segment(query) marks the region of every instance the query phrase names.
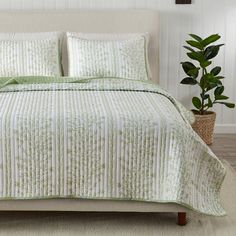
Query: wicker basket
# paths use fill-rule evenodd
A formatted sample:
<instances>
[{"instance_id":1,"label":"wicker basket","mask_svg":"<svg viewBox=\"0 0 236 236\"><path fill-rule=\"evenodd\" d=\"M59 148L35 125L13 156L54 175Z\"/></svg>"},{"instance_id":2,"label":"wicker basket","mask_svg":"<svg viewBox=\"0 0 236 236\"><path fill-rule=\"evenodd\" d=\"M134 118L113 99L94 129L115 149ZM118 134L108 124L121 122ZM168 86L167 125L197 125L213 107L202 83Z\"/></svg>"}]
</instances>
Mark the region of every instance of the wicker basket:
<instances>
[{"instance_id":1,"label":"wicker basket","mask_svg":"<svg viewBox=\"0 0 236 236\"><path fill-rule=\"evenodd\" d=\"M216 117L216 113L214 112L208 112L207 114L203 115L201 115L195 114L195 118L196 120L194 124L192 126L196 133L203 139L206 144L211 145L213 142L213 137L215 122Z\"/></svg>"}]
</instances>

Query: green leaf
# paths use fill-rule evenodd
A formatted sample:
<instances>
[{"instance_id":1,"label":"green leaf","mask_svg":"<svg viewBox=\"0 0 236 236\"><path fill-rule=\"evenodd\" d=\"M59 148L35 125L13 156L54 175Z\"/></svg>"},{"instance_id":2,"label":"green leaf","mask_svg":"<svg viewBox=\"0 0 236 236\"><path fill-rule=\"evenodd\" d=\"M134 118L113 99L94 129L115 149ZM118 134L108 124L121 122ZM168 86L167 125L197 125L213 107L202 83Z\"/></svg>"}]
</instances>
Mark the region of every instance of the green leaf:
<instances>
[{"instance_id":1,"label":"green leaf","mask_svg":"<svg viewBox=\"0 0 236 236\"><path fill-rule=\"evenodd\" d=\"M200 63L201 67L204 68L205 68L212 64L212 62L210 61L204 61Z\"/></svg>"},{"instance_id":2,"label":"green leaf","mask_svg":"<svg viewBox=\"0 0 236 236\"><path fill-rule=\"evenodd\" d=\"M209 91L218 86L216 85L218 84L213 83L209 83L211 84L208 84L207 89L207 91Z\"/></svg>"},{"instance_id":3,"label":"green leaf","mask_svg":"<svg viewBox=\"0 0 236 236\"><path fill-rule=\"evenodd\" d=\"M197 83L197 81L193 78L191 77L187 77L185 78L180 82L181 84L196 85Z\"/></svg>"},{"instance_id":4,"label":"green leaf","mask_svg":"<svg viewBox=\"0 0 236 236\"><path fill-rule=\"evenodd\" d=\"M213 104L211 98L209 96L208 100L208 104L207 104L209 108L213 107Z\"/></svg>"},{"instance_id":5,"label":"green leaf","mask_svg":"<svg viewBox=\"0 0 236 236\"><path fill-rule=\"evenodd\" d=\"M219 44L221 45L216 45L207 47L204 53L205 59L208 60L212 59L218 55L220 47L224 45L225 44Z\"/></svg>"},{"instance_id":6,"label":"green leaf","mask_svg":"<svg viewBox=\"0 0 236 236\"><path fill-rule=\"evenodd\" d=\"M235 104L231 103L225 103L225 105L229 108L235 108Z\"/></svg>"},{"instance_id":7,"label":"green leaf","mask_svg":"<svg viewBox=\"0 0 236 236\"><path fill-rule=\"evenodd\" d=\"M212 76L209 76L208 80L206 81L210 83L220 84L222 82L213 76L211 77ZM211 75L212 74L207 74L209 75Z\"/></svg>"},{"instance_id":8,"label":"green leaf","mask_svg":"<svg viewBox=\"0 0 236 236\"><path fill-rule=\"evenodd\" d=\"M215 76L217 76L221 71L221 67L217 66L218 67L213 68L210 73L214 75Z\"/></svg>"},{"instance_id":9,"label":"green leaf","mask_svg":"<svg viewBox=\"0 0 236 236\"><path fill-rule=\"evenodd\" d=\"M191 70L188 72L188 76L189 75L196 79L198 77L200 68L195 68Z\"/></svg>"},{"instance_id":10,"label":"green leaf","mask_svg":"<svg viewBox=\"0 0 236 236\"><path fill-rule=\"evenodd\" d=\"M224 86L219 86L221 87L217 87L215 90L214 93L215 96L220 95L224 92Z\"/></svg>"},{"instance_id":11,"label":"green leaf","mask_svg":"<svg viewBox=\"0 0 236 236\"><path fill-rule=\"evenodd\" d=\"M202 44L193 40L189 40L187 41L186 42L186 43L193 47L194 47L200 50L203 50L205 48L201 45Z\"/></svg>"},{"instance_id":12,"label":"green leaf","mask_svg":"<svg viewBox=\"0 0 236 236\"><path fill-rule=\"evenodd\" d=\"M220 39L222 37L218 34L213 34L215 35L212 35L208 37L202 41L202 44L204 47Z\"/></svg>"},{"instance_id":13,"label":"green leaf","mask_svg":"<svg viewBox=\"0 0 236 236\"><path fill-rule=\"evenodd\" d=\"M225 103L225 105L229 108L235 108L235 104L231 103Z\"/></svg>"},{"instance_id":14,"label":"green leaf","mask_svg":"<svg viewBox=\"0 0 236 236\"><path fill-rule=\"evenodd\" d=\"M208 73L209 74L205 74L204 77L203 75L200 81L200 85L202 89L204 89L208 87L209 83L209 82L211 79L212 77L213 79L213 75Z\"/></svg>"},{"instance_id":15,"label":"green leaf","mask_svg":"<svg viewBox=\"0 0 236 236\"><path fill-rule=\"evenodd\" d=\"M191 53L187 53L187 54L191 59L199 61L200 63L205 62L205 60L204 55L200 52L189 52Z\"/></svg>"},{"instance_id":16,"label":"green leaf","mask_svg":"<svg viewBox=\"0 0 236 236\"><path fill-rule=\"evenodd\" d=\"M220 76L216 76L215 78L220 79L218 80L223 79L226 77Z\"/></svg>"},{"instance_id":17,"label":"green leaf","mask_svg":"<svg viewBox=\"0 0 236 236\"><path fill-rule=\"evenodd\" d=\"M185 62L181 63L182 65L182 67L186 74L191 77L195 78L199 77L198 76L200 68L197 68L193 63L189 62Z\"/></svg>"},{"instance_id":18,"label":"green leaf","mask_svg":"<svg viewBox=\"0 0 236 236\"><path fill-rule=\"evenodd\" d=\"M225 100L229 99L229 97L222 95L216 95L215 98L217 100Z\"/></svg>"},{"instance_id":19,"label":"green leaf","mask_svg":"<svg viewBox=\"0 0 236 236\"><path fill-rule=\"evenodd\" d=\"M184 48L192 52L195 52L192 48L187 46L183 46Z\"/></svg>"},{"instance_id":20,"label":"green leaf","mask_svg":"<svg viewBox=\"0 0 236 236\"><path fill-rule=\"evenodd\" d=\"M217 79L217 78L212 75L214 74L209 73L207 74L206 74L202 77L200 81L200 85L202 89L206 89L206 91L208 91L216 87L218 87L222 85L221 81Z\"/></svg>"},{"instance_id":21,"label":"green leaf","mask_svg":"<svg viewBox=\"0 0 236 236\"><path fill-rule=\"evenodd\" d=\"M216 83L210 82L207 86L207 91L209 91L216 87L219 87L217 86L222 85L222 83Z\"/></svg>"},{"instance_id":22,"label":"green leaf","mask_svg":"<svg viewBox=\"0 0 236 236\"><path fill-rule=\"evenodd\" d=\"M195 107L195 108L200 109L202 105L201 104L201 100L197 97L193 97L192 102Z\"/></svg>"},{"instance_id":23,"label":"green leaf","mask_svg":"<svg viewBox=\"0 0 236 236\"><path fill-rule=\"evenodd\" d=\"M194 34L189 34L190 36L199 42L201 42L203 39L200 37Z\"/></svg>"},{"instance_id":24,"label":"green leaf","mask_svg":"<svg viewBox=\"0 0 236 236\"><path fill-rule=\"evenodd\" d=\"M184 70L187 75L192 76L188 74L189 71L196 68L196 67L193 63L189 62L185 62L181 63L182 65L183 70Z\"/></svg>"},{"instance_id":25,"label":"green leaf","mask_svg":"<svg viewBox=\"0 0 236 236\"><path fill-rule=\"evenodd\" d=\"M216 79L214 76L213 78L212 78L208 80L207 91L208 91L216 87L218 87L222 85L221 81Z\"/></svg>"},{"instance_id":26,"label":"green leaf","mask_svg":"<svg viewBox=\"0 0 236 236\"><path fill-rule=\"evenodd\" d=\"M206 80L202 77L200 81L200 86L202 89L206 89L208 85Z\"/></svg>"},{"instance_id":27,"label":"green leaf","mask_svg":"<svg viewBox=\"0 0 236 236\"><path fill-rule=\"evenodd\" d=\"M236 105L232 103L222 102L216 102L216 103L225 105L226 106L229 108L234 108L235 106Z\"/></svg>"}]
</instances>

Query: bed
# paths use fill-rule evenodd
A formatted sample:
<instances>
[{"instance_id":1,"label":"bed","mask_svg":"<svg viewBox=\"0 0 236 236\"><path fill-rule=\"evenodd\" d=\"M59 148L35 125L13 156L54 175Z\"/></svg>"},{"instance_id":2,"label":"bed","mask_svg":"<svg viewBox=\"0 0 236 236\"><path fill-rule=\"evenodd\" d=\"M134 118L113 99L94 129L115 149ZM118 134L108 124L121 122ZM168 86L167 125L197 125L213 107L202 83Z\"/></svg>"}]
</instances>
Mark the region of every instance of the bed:
<instances>
[{"instance_id":1,"label":"bed","mask_svg":"<svg viewBox=\"0 0 236 236\"><path fill-rule=\"evenodd\" d=\"M83 79L67 78L59 83L60 78L48 78L45 85L45 78L37 78L37 84L29 84L26 77L1 79L1 99L7 104L13 101L15 108L7 112L3 105L0 110L5 116L1 116L1 136L0 141L2 181L0 185L1 192L0 211L110 211L133 212L177 212L179 225L186 225L186 211L195 210L206 214L219 216L225 214L219 198L220 188L225 175L225 170L223 166L210 150L191 129L191 114L168 93L155 85L148 83L106 78L102 80L98 78L91 78L85 83ZM145 10L118 11L55 11L1 12L0 17L0 32L71 31L106 33L125 33L148 32L150 36L149 53L150 66L154 83L158 81L158 27L159 19L157 11ZM157 137L167 146L169 151L158 149L163 153L162 158L156 159L158 155L153 147L160 145L157 141ZM9 142L12 130L8 127L16 122L20 127L16 132L14 143ZM17 109L26 93L29 95L26 110ZM15 161L21 151L19 147L25 148L23 162ZM13 155L14 150L10 148L5 150L6 145L16 145L19 152ZM62 101L62 97L67 101L62 108L55 108L58 101ZM38 149L47 151L38 154L38 160L28 158L35 155ZM78 111L73 112L75 107L80 107L85 115L81 115ZM107 141L108 137L116 143L111 148ZM57 164L56 155L66 155L66 160L62 157ZM50 148L49 140L55 139L54 148ZM75 159L78 154L83 152L81 162ZM33 125L40 119L44 119L40 126ZM17 173L19 179L13 183L12 178ZM66 71L68 61L64 58L63 63ZM126 150L123 156L119 153L119 148ZM52 132L59 134L58 139L52 136ZM32 114L47 114L35 118ZM165 187L159 188L161 181L165 182ZM91 148L84 146L84 142L88 142ZM12 165L16 169L16 173L11 172ZM77 142L84 150L77 149ZM164 129L160 130L160 123L164 124ZM111 106L116 107L115 111L109 110ZM192 172L192 166L196 166L196 170ZM18 121L10 119L17 116ZM24 117L25 112L31 116ZM27 127L35 127L29 131ZM49 100L42 99L45 95ZM177 157L183 155L183 160ZM158 136L157 129L162 135ZM47 155L52 158L44 159ZM148 125L140 128L144 123ZM161 176L161 171L166 174ZM87 102L83 105L82 100ZM144 149L145 144L149 147ZM94 127L95 123L99 128ZM139 159L134 158L139 155Z\"/></svg>"}]
</instances>

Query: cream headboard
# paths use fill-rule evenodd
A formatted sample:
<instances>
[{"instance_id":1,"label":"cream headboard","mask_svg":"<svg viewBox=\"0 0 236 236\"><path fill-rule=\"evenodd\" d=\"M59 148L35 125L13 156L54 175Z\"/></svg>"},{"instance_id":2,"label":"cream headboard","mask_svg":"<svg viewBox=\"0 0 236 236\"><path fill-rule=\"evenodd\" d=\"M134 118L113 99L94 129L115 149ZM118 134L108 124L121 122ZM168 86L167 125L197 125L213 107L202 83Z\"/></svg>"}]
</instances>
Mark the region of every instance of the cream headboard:
<instances>
[{"instance_id":1,"label":"cream headboard","mask_svg":"<svg viewBox=\"0 0 236 236\"><path fill-rule=\"evenodd\" d=\"M148 32L150 35L149 57L150 65L153 77L153 80L158 82L158 35L159 21L158 12L151 10L64 10L52 11L22 11L0 12L0 32L32 32L55 31L69 31L93 33L143 33Z\"/></svg>"}]
</instances>

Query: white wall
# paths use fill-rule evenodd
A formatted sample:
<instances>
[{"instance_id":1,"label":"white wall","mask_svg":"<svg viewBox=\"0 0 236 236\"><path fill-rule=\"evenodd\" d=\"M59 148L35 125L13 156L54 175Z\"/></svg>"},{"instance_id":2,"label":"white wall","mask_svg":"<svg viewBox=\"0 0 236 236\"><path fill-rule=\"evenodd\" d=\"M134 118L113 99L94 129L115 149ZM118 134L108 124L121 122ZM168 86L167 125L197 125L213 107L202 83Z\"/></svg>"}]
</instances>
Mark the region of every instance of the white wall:
<instances>
[{"instance_id":1,"label":"white wall","mask_svg":"<svg viewBox=\"0 0 236 236\"><path fill-rule=\"evenodd\" d=\"M224 83L226 87L226 95L230 96L231 100L236 103L236 0L192 0L195 2L191 5L174 5L175 0L0 0L0 9L4 10L15 9L37 9L94 8L154 8L160 10L161 21L160 44L160 81L161 85L168 89L171 93L186 105L191 107L191 97L199 91L194 87L191 88L178 83L184 75L182 71L179 63L186 59L184 50L182 47L186 38L188 33L195 33L203 36L207 36L212 33L220 33L222 36L222 40L226 45L214 63L223 67L223 72L226 77ZM215 109L217 112L217 132L236 132L236 109L232 110L218 105Z\"/></svg>"}]
</instances>

